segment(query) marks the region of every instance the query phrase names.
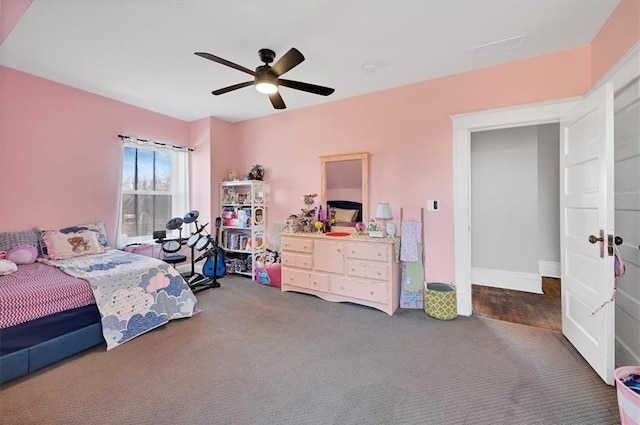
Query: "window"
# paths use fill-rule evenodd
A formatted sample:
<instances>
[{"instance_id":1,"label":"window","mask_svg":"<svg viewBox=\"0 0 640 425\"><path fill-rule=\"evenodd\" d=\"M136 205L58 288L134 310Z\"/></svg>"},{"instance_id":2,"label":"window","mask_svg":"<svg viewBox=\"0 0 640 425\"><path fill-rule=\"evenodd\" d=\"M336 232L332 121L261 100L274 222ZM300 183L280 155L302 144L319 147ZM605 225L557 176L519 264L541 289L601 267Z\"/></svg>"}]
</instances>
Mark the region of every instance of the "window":
<instances>
[{"instance_id":1,"label":"window","mask_svg":"<svg viewBox=\"0 0 640 425\"><path fill-rule=\"evenodd\" d=\"M155 148L138 145L134 143L125 143L123 151L121 199L118 246L152 239L153 231L166 229L166 223L173 217L182 217L187 210L188 204L187 200L188 184L186 176L187 172L187 152L170 149ZM179 236L177 232L174 236Z\"/></svg>"}]
</instances>

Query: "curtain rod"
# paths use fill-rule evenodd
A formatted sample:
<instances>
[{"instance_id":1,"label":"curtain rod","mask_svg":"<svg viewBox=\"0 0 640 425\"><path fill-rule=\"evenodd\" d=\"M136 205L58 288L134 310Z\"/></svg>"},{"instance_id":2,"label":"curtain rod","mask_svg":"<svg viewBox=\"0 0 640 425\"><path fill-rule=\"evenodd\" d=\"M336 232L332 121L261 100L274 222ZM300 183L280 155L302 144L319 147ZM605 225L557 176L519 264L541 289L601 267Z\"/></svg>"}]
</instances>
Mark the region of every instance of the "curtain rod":
<instances>
[{"instance_id":1,"label":"curtain rod","mask_svg":"<svg viewBox=\"0 0 640 425\"><path fill-rule=\"evenodd\" d=\"M178 149L179 150L186 150L192 152L194 151L194 149L182 146L174 145L160 142L153 140L142 139L135 136L127 135L120 135L119 133L118 137L122 139L124 143L128 141L133 142L137 142L137 141L145 143L153 143L153 144L161 147Z\"/></svg>"}]
</instances>

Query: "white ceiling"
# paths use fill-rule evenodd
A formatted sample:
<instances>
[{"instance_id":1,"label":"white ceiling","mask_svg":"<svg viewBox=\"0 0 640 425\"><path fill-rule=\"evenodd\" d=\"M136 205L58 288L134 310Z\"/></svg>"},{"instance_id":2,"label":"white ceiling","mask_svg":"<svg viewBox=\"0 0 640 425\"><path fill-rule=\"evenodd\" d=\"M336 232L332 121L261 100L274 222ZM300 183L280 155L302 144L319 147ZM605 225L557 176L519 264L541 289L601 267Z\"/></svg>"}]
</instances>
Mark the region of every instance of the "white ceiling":
<instances>
[{"instance_id":1,"label":"white ceiling","mask_svg":"<svg viewBox=\"0 0 640 425\"><path fill-rule=\"evenodd\" d=\"M335 93L328 98L281 87L281 93L289 110L319 104L506 62L572 48L590 43L620 0L519 0L343 1L97 0L35 0L0 47L0 64L12 68L187 121L213 116L233 122L276 113L266 96L249 87L218 96L210 95L212 90L252 79L247 74L193 55L197 51L208 52L251 69L259 66L258 49L269 48L276 52L276 60L293 46L301 51L307 59L283 77L335 88ZM475 55L471 48L525 34L521 47L487 55ZM364 67L371 64L376 66L375 72L365 72Z\"/></svg>"}]
</instances>

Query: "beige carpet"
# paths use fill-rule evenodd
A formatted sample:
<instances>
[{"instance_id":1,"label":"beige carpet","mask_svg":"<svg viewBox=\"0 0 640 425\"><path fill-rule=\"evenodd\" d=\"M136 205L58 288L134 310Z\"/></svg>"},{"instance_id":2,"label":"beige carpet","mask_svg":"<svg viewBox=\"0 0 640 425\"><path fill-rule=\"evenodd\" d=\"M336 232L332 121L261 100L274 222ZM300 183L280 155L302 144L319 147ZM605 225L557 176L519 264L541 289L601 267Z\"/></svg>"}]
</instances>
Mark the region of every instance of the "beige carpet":
<instances>
[{"instance_id":1,"label":"beige carpet","mask_svg":"<svg viewBox=\"0 0 640 425\"><path fill-rule=\"evenodd\" d=\"M619 424L615 388L605 385L558 332L475 317L441 321L430 318L421 310L399 310L392 318L377 310L350 304L330 303L309 295L279 292L276 288L261 286L241 277L221 279L222 287L198 293L201 314L157 329L107 353L102 346L3 386L0 392L0 424L490 424Z\"/></svg>"}]
</instances>

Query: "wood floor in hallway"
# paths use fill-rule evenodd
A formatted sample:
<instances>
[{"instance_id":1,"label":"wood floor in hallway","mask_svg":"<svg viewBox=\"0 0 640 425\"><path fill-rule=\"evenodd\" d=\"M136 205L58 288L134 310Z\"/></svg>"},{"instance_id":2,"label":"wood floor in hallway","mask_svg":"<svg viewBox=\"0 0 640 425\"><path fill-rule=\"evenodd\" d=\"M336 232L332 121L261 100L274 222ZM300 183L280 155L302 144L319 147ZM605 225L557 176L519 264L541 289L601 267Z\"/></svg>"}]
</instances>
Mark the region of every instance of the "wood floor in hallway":
<instances>
[{"instance_id":1,"label":"wood floor in hallway","mask_svg":"<svg viewBox=\"0 0 640 425\"><path fill-rule=\"evenodd\" d=\"M473 297L473 313L484 317L558 331L562 330L561 309L561 287L560 279L544 277L542 281L543 294L538 294L476 285L472 285Z\"/></svg>"}]
</instances>

